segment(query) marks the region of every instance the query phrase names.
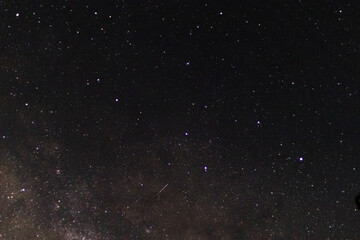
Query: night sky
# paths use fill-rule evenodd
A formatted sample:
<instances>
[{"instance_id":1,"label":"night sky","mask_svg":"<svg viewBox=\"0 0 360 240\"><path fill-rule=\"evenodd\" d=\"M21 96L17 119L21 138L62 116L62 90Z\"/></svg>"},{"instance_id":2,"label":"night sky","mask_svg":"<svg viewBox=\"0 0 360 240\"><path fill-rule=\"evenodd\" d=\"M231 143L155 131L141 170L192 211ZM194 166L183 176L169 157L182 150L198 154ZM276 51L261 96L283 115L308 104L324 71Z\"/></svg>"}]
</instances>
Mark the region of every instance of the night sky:
<instances>
[{"instance_id":1,"label":"night sky","mask_svg":"<svg viewBox=\"0 0 360 240\"><path fill-rule=\"evenodd\" d=\"M56 1L0 1L0 240L143 240L277 240L360 239L360 210L356 210L355 197L360 191L360 4L349 4L345 1L168 1L82 1L78 0Z\"/></svg>"}]
</instances>

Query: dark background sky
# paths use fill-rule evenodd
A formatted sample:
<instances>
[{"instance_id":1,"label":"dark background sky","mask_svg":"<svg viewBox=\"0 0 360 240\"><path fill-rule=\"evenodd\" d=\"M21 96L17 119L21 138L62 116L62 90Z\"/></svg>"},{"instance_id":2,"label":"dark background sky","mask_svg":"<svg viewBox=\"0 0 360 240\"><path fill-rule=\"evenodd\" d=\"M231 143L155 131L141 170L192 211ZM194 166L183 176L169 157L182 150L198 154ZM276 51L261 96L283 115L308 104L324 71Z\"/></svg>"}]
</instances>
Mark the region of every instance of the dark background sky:
<instances>
[{"instance_id":1,"label":"dark background sky","mask_svg":"<svg viewBox=\"0 0 360 240\"><path fill-rule=\"evenodd\" d=\"M138 239L360 239L360 214L356 209L354 198L360 190L359 134L360 118L359 78L360 4L329 1L314 2L296 1L229 1L225 3L200 1L0 1L0 239L89 239L93 240Z\"/></svg>"}]
</instances>

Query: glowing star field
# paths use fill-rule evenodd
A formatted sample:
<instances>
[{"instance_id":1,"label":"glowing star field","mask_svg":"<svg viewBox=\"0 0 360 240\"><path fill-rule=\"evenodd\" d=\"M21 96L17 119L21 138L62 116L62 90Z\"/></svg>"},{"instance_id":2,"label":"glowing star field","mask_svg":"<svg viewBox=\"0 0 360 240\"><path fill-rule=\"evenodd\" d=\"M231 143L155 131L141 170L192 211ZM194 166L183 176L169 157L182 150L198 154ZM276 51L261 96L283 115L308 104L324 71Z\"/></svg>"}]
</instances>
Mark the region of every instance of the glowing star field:
<instances>
[{"instance_id":1,"label":"glowing star field","mask_svg":"<svg viewBox=\"0 0 360 240\"><path fill-rule=\"evenodd\" d=\"M275 240L360 239L360 213L354 198L360 193L360 117L359 44L360 4L330 1L316 2L297 1L277 2L231 1L226 3L199 1L112 1L104 2L64 1L0 1L0 240L253 240L260 239Z\"/></svg>"}]
</instances>

